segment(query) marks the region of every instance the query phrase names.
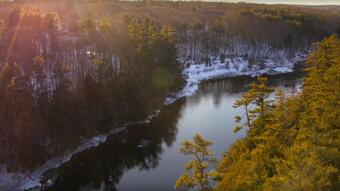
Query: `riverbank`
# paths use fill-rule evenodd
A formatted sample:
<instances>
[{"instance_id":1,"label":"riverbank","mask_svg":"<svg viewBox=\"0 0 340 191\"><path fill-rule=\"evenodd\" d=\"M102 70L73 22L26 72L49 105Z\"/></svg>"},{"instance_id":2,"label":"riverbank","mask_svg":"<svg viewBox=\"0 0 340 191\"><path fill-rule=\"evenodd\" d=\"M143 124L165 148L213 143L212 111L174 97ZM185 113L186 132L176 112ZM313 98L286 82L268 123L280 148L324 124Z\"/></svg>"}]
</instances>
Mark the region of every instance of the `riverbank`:
<instances>
[{"instance_id":1,"label":"riverbank","mask_svg":"<svg viewBox=\"0 0 340 191\"><path fill-rule=\"evenodd\" d=\"M178 99L182 97L192 96L198 89L200 83L208 80L224 78L228 77L245 76L250 76L254 77L266 74L267 75L273 75L293 72L296 68L300 68L298 64L302 65L303 61L307 59L307 54L301 53L296 53L292 58L283 60L276 62L278 60L270 59L264 60L261 69L258 65L252 66L250 62L246 59L241 57L230 59L229 58L222 61L216 58L212 58L211 64L194 64L190 61L188 62L189 64L183 71L183 75L185 79L186 84L182 90L172 95L166 99L165 104L170 104L174 102Z\"/></svg>"},{"instance_id":2,"label":"riverbank","mask_svg":"<svg viewBox=\"0 0 340 191\"><path fill-rule=\"evenodd\" d=\"M183 97L187 97L193 95L198 89L200 83L209 80L222 78L248 75L249 76L256 76L264 74L269 74L273 75L278 74L293 72L295 63L289 62L284 65L276 65L269 61L265 68L260 70L255 67L250 70L245 69L249 68L247 62L243 60L235 59L235 61L222 63L218 61L210 65L196 64L192 64L183 70L183 74L186 81L185 87L180 91L173 94L165 100L165 105L174 103L177 100ZM131 125L136 124L148 123L154 117L158 115L160 111L158 109L156 112L148 116L145 120L127 123L117 129L115 129L105 134L96 136L90 139L83 141L77 148L63 156L55 158L46 162L45 164L31 172L25 173L7 173L5 170L5 166L1 166L1 174L0 179L2 180L0 184L1 190L21 190L30 189L41 186L40 182L42 177L47 170L60 167L63 164L72 159L72 156L85 150L99 145L106 141L109 136L125 130ZM295 60L296 62L302 61L304 57L300 57L301 60ZM235 67L237 62L239 62L238 69Z\"/></svg>"}]
</instances>

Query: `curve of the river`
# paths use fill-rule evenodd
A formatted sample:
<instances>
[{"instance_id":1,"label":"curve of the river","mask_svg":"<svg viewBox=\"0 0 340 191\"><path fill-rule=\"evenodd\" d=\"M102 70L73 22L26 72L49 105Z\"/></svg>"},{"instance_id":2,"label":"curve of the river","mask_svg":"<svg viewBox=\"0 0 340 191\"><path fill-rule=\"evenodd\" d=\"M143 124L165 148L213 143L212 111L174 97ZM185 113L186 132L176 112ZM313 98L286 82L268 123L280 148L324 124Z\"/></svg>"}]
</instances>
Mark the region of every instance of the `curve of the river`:
<instances>
[{"instance_id":1,"label":"curve of the river","mask_svg":"<svg viewBox=\"0 0 340 191\"><path fill-rule=\"evenodd\" d=\"M183 166L190 159L178 153L181 141L192 139L195 134L199 133L206 138L214 141L212 148L218 158L222 157L223 152L227 150L234 141L244 136L246 132L233 133L235 115L242 114L242 109L236 109L231 106L240 95L248 89L248 84L256 79L248 77L235 77L211 81L201 84L197 93L193 96L181 99L174 103L163 108L157 117L153 118L149 123L133 125L126 130L109 137L107 141L97 147L87 150L76 155L68 162L59 168L48 171L45 175L45 180L51 183L43 189L50 190L89 190L150 191L156 190L169 191L174 190L174 184L176 180L183 172ZM302 83L302 73L297 73L271 76L269 82L272 87L291 89L300 88Z\"/></svg>"}]
</instances>

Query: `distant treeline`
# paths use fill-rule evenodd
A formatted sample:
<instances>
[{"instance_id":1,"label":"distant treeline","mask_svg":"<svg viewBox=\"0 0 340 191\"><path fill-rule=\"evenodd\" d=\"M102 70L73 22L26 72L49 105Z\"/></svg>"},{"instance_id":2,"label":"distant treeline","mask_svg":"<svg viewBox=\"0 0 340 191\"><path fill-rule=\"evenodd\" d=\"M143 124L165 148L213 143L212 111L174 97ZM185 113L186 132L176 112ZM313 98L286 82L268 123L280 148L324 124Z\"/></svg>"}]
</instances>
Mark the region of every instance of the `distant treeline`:
<instances>
[{"instance_id":1,"label":"distant treeline","mask_svg":"<svg viewBox=\"0 0 340 191\"><path fill-rule=\"evenodd\" d=\"M208 32L210 36L214 36L213 32L217 33L229 38L236 37L256 43L264 41L279 46L288 44L297 46L298 42L317 41L328 35L340 30L339 17L340 19L340 11L326 10L322 8L309 6L269 5L263 5L240 3L215 3L193 2L166 2L156 1L134 2L117 2L108 0L96 1L46 1L32 0L32 1L5 3L0 7L0 18L6 19L14 7L29 6L44 10L58 13L63 21L65 28L72 31L77 31L78 29L75 23L82 17L91 17L96 20L106 19L112 22L117 33L124 33L125 21L129 18L139 17L143 18L146 17L154 20L157 26L168 23L175 27L181 40L185 40L189 31L198 36L204 37L203 33ZM222 42L218 39L210 39L214 42Z\"/></svg>"}]
</instances>

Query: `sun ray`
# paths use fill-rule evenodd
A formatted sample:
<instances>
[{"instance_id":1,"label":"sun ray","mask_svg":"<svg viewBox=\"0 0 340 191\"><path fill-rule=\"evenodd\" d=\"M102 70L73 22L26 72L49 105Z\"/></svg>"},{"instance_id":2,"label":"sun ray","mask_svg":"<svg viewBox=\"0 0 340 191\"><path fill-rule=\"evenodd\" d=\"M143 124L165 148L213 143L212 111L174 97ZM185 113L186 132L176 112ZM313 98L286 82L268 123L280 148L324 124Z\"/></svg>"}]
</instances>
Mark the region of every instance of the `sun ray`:
<instances>
[{"instance_id":1,"label":"sun ray","mask_svg":"<svg viewBox=\"0 0 340 191\"><path fill-rule=\"evenodd\" d=\"M8 62L9 59L12 53L12 51L17 39L19 31L20 31L23 19L22 8L20 8L19 15L19 20L15 27L14 31L9 43L9 47L6 54L5 59L5 63Z\"/></svg>"}]
</instances>

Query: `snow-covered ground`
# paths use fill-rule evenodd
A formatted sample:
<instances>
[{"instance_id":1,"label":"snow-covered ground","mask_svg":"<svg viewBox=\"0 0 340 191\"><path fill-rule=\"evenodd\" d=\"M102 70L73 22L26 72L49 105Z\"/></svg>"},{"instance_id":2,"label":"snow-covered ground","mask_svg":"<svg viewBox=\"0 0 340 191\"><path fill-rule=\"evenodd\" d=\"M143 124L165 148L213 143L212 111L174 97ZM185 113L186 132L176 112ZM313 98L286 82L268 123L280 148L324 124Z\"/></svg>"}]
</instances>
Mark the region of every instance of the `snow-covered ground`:
<instances>
[{"instance_id":1,"label":"snow-covered ground","mask_svg":"<svg viewBox=\"0 0 340 191\"><path fill-rule=\"evenodd\" d=\"M226 58L225 60L215 57L210 57L209 64L205 63L196 63L196 61L183 59L181 60L187 67L183 70L183 74L186 81L186 85L183 89L172 96L166 99L165 104L170 104L174 102L179 98L193 95L198 89L199 85L202 81L219 78L245 75L256 76L263 74L276 74L292 72L295 64L306 59L306 54L301 53L297 53L292 57L288 58L280 56L264 59L261 69L257 64L250 64L250 61L242 57ZM63 156L55 158L46 162L45 164L31 172L23 173L7 173L6 166L4 165L0 165L0 190L4 191L8 190L15 191L23 190L40 186L40 182L43 175L47 170L58 167L70 160L72 156L87 149L98 146L100 144L106 141L107 137L116 133L123 131L128 125L135 124L148 123L154 117L158 115L160 111L158 109L154 114L150 115L145 120L141 121L128 123L117 129L115 129L104 135L95 136L92 139L86 140L79 145L76 149Z\"/></svg>"},{"instance_id":2,"label":"snow-covered ground","mask_svg":"<svg viewBox=\"0 0 340 191\"><path fill-rule=\"evenodd\" d=\"M7 173L6 166L4 165L0 165L0 190L9 190L13 191L20 190L24 190L35 187L40 185L40 181L42 177L43 173L50 169L59 167L62 164L70 160L74 154L81 152L89 148L98 146L100 144L106 141L107 136L103 135L93 137L92 139L87 140L82 143L74 150L61 157L57 157L53 159L48 161L43 165L31 172L23 173L15 172ZM117 132L123 129L116 129Z\"/></svg>"},{"instance_id":3,"label":"snow-covered ground","mask_svg":"<svg viewBox=\"0 0 340 191\"><path fill-rule=\"evenodd\" d=\"M301 53L297 53L289 59L286 57L279 56L275 58L268 58L264 60L261 68L257 65L252 65L249 60L242 57L231 58L227 58L221 61L219 58L214 57L210 57L209 64L203 63L195 63L191 60L183 61L187 67L183 70L183 74L186 81L186 84L184 88L173 96L166 99L165 104L170 104L174 102L181 97L185 97L193 95L198 89L200 82L209 80L228 77L243 76L259 76L263 74L267 74L272 75L293 72L295 64L299 62L307 59L307 54Z\"/></svg>"},{"instance_id":4,"label":"snow-covered ground","mask_svg":"<svg viewBox=\"0 0 340 191\"><path fill-rule=\"evenodd\" d=\"M59 157L55 157L55 158L46 162L41 166L31 172L25 172L27 173L19 172L14 172L8 173L6 169L6 165L0 164L0 191L20 191L42 186L40 182L43 178L43 174L50 169L57 168L63 164L71 160L72 156L76 154L91 148L96 147L107 140L108 137L112 135L124 131L128 126L137 124L150 123L151 119L155 117L159 114L160 110L156 110L153 114L150 115L146 118L144 120L126 123L119 128L115 128L106 134L96 136L90 139L84 140L77 148L70 152L64 155ZM137 146L140 147L140 145Z\"/></svg>"},{"instance_id":5,"label":"snow-covered ground","mask_svg":"<svg viewBox=\"0 0 340 191\"><path fill-rule=\"evenodd\" d=\"M102 143L106 140L106 136L100 135L102 136L96 136L91 139L86 141L81 144L73 151L64 156L55 158L46 162L45 164L31 172L27 173L21 173L15 172L7 173L6 166L1 164L0 168L0 190L23 190L37 186L39 187L42 174L49 169L58 167L62 164L70 160L73 155L82 151L88 148L94 147Z\"/></svg>"}]
</instances>

